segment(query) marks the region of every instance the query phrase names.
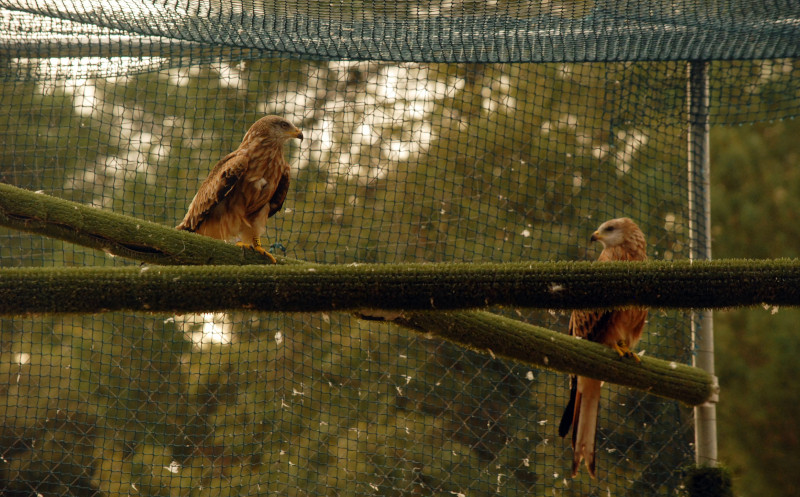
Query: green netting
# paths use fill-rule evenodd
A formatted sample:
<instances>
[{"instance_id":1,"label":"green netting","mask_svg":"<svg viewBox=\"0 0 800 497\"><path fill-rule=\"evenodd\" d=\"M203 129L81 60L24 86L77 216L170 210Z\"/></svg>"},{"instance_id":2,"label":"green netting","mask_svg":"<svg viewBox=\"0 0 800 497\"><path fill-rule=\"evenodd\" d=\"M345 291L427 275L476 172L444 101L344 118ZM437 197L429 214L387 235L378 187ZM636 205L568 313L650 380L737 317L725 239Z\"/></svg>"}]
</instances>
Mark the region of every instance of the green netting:
<instances>
[{"instance_id":1,"label":"green netting","mask_svg":"<svg viewBox=\"0 0 800 497\"><path fill-rule=\"evenodd\" d=\"M797 56L800 6L790 0L765 3L742 0L698 2L691 0L642 2L626 0L578 0L561 2L432 0L389 2L363 0L332 2L313 0L218 2L119 0L77 4L70 1L46 3L28 0L3 0L0 7L59 19L47 22L48 35L22 21L5 29L12 37L30 43L30 37L50 39L59 35L111 36L142 35L149 37L142 42L162 44L170 49L205 44L280 52L308 58L430 62L563 62L650 60L710 60L771 59ZM86 40L62 40L62 46L86 45Z\"/></svg>"},{"instance_id":2,"label":"green netting","mask_svg":"<svg viewBox=\"0 0 800 497\"><path fill-rule=\"evenodd\" d=\"M688 179L687 59L710 61L711 122L729 124L794 117L800 109L800 12L795 2L386 2L140 2L0 1L0 181L169 226L175 226L213 163L237 146L250 124L266 113L282 114L302 128L307 140L288 149L293 181L284 210L270 221L265 239L280 254L321 263L570 260L591 260L598 254L587 238L602 220L623 215L635 218L647 235L652 259L687 259L692 241L709 237L707 225L689 232L689 191L701 187ZM479 353L387 323L361 320L344 313L276 314L239 311L181 315L118 312L0 319L0 493L28 495L675 495L694 456L692 411L679 403L607 384L599 422L598 481L568 478L572 449L555 432L569 390L566 377ZM136 263L61 241L0 228L0 266L122 266ZM641 348L649 355L690 365L694 353L687 312L653 310ZM495 308L500 314L565 331L569 313Z\"/></svg>"}]
</instances>

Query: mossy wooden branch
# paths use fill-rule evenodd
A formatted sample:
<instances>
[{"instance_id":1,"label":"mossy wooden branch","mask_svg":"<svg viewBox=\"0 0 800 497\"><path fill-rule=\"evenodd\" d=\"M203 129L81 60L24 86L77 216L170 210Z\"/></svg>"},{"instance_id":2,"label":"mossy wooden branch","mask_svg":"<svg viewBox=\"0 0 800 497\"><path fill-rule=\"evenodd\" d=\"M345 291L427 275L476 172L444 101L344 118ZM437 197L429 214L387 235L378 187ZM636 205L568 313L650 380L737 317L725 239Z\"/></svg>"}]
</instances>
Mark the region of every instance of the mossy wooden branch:
<instances>
[{"instance_id":1,"label":"mossy wooden branch","mask_svg":"<svg viewBox=\"0 0 800 497\"><path fill-rule=\"evenodd\" d=\"M679 400L690 405L697 405L708 401L717 390L711 374L697 368L645 356L641 358L641 363L627 357L623 358L607 347L485 311L416 311L403 314L394 321L418 331L430 333L468 348L558 371L587 376L646 391L660 396Z\"/></svg>"},{"instance_id":2,"label":"mossy wooden branch","mask_svg":"<svg viewBox=\"0 0 800 497\"><path fill-rule=\"evenodd\" d=\"M95 312L99 310L142 310L173 313L218 311L240 309L283 312L346 311L362 309L413 310L442 310L480 308L495 305L550 309L607 308L633 305L666 308L718 308L763 304L793 306L800 304L800 265L795 261L765 265L732 267L719 262L689 263L652 262L645 263L415 264L319 265L179 266L37 268L0 268L0 314Z\"/></svg>"},{"instance_id":3,"label":"mossy wooden branch","mask_svg":"<svg viewBox=\"0 0 800 497\"><path fill-rule=\"evenodd\" d=\"M270 262L255 252L242 249L221 241L81 204L41 193L37 193L0 183L0 225L46 236L104 251L111 254L149 263L167 265L226 264L264 264ZM291 262L280 257L278 262Z\"/></svg>"},{"instance_id":4,"label":"mossy wooden branch","mask_svg":"<svg viewBox=\"0 0 800 497\"><path fill-rule=\"evenodd\" d=\"M486 307L492 305L554 309L607 308L634 305L665 308L721 308L767 304L781 306L800 306L800 260L653 261L634 263L546 262L490 264L386 264L314 265L280 257L281 266L239 267L244 264L264 265L265 259L258 254L209 238L44 195L0 184L0 224L66 240L137 260L160 264L208 264L237 266L208 268L188 267L158 268L146 272L135 268L97 268L0 270L3 286L0 313L11 314L42 312L90 312L97 309L181 312L250 309L274 311L350 310L359 308L437 310Z\"/></svg>"}]
</instances>

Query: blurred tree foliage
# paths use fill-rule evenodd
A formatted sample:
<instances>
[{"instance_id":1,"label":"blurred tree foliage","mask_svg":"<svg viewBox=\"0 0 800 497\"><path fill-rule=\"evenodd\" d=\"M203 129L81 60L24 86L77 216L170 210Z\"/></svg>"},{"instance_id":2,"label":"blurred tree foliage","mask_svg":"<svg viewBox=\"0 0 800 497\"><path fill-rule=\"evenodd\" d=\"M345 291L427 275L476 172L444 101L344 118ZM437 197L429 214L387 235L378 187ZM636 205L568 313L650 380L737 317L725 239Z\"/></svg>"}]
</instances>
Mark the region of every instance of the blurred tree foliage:
<instances>
[{"instance_id":1,"label":"blurred tree foliage","mask_svg":"<svg viewBox=\"0 0 800 497\"><path fill-rule=\"evenodd\" d=\"M587 236L604 218L634 216L648 234L651 257L667 259L687 257L684 63L459 65L305 61L271 58L216 61L110 78L34 82L2 79L0 180L174 226L213 163L238 145L247 127L264 113L284 114L302 126L307 138L301 148L292 145L293 183L284 211L269 224L266 239L284 246L293 257L322 262L571 259L593 259ZM571 450L555 434L555 423L565 402L565 379L394 328L336 313L282 316L227 313L181 316L113 314L0 319L0 417L0 483L9 495L293 495L583 495L598 489L586 479L565 480ZM673 495L692 456L690 411L678 404L609 386L601 422L603 487L632 495ZM2 265L87 265L127 263L82 248L3 231L0 252ZM686 314L654 311L642 346L650 354L686 362L692 359ZM567 315L499 310L547 326L566 329ZM776 174L788 212L796 192ZM736 168L719 179L735 186ZM771 353L789 354L789 338Z\"/></svg>"},{"instance_id":2,"label":"blurred tree foliage","mask_svg":"<svg viewBox=\"0 0 800 497\"><path fill-rule=\"evenodd\" d=\"M795 496L800 480L796 471L800 446L800 433L796 421L800 416L800 390L793 387L800 370L797 362L800 346L797 331L800 309L770 309L733 310L715 313L717 371L722 390L719 408L720 456L733 469L737 489L741 495ZM800 133L800 120L785 120L777 122L734 128L715 128L712 133L712 181L713 249L715 257L800 257L800 226L796 220L800 208L800 146L796 138Z\"/></svg>"}]
</instances>

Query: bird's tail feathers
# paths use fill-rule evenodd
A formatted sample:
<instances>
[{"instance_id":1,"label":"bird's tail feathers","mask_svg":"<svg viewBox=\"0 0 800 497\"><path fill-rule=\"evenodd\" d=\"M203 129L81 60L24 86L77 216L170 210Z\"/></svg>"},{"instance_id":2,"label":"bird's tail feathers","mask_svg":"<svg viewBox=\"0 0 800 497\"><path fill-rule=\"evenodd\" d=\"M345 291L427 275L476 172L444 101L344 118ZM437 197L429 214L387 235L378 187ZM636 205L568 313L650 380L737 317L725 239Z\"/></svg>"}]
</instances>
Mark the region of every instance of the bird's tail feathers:
<instances>
[{"instance_id":1,"label":"bird's tail feathers","mask_svg":"<svg viewBox=\"0 0 800 497\"><path fill-rule=\"evenodd\" d=\"M577 376L571 376L570 379L571 384L569 401L563 413L559 426L558 432L559 436L563 438L568 434L571 427L572 427L575 408L575 403L577 388Z\"/></svg>"},{"instance_id":2,"label":"bird's tail feathers","mask_svg":"<svg viewBox=\"0 0 800 497\"><path fill-rule=\"evenodd\" d=\"M585 464L592 478L596 478L595 471L595 449L597 420L602 382L591 378L578 377L577 384L577 391L575 399L575 410L573 418L574 427L573 432L573 454L572 477L577 474L581 461L585 459Z\"/></svg>"}]
</instances>

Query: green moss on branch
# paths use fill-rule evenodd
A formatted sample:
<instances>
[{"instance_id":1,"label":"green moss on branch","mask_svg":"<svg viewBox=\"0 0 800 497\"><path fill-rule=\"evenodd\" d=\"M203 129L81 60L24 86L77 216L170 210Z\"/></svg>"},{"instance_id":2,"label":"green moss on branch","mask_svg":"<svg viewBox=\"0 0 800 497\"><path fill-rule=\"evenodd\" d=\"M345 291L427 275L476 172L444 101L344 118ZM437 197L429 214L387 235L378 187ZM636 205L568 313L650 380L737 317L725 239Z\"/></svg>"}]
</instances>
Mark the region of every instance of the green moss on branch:
<instances>
[{"instance_id":1,"label":"green moss on branch","mask_svg":"<svg viewBox=\"0 0 800 497\"><path fill-rule=\"evenodd\" d=\"M617 353L607 347L495 314L481 311L423 312L418 311L404 314L394 321L421 332L430 333L468 348L562 372L587 376L646 391L659 396L675 399L690 405L696 405L709 401L716 389L713 377L703 370L681 364L643 356L640 364L631 358L620 358Z\"/></svg>"},{"instance_id":2,"label":"green moss on branch","mask_svg":"<svg viewBox=\"0 0 800 497\"><path fill-rule=\"evenodd\" d=\"M145 262L164 265L187 264L263 264L267 261L260 255L217 240L138 219L95 208L44 194L39 194L9 185L0 183L0 225L46 236L104 251L111 254ZM282 258L278 262L289 262Z\"/></svg>"},{"instance_id":3,"label":"green moss on branch","mask_svg":"<svg viewBox=\"0 0 800 497\"><path fill-rule=\"evenodd\" d=\"M203 304L202 290L211 276L227 291L226 302L236 308L248 306L263 310L305 311L360 308L407 309L437 309L474 308L496 305L558 309L606 308L633 305L666 308L722 308L759 305L800 306L800 260L788 260L651 261L635 263L546 262L491 264L393 264L327 266L315 265L316 272L308 272L309 263L279 257L281 263L294 264L296 268L238 269L175 269L175 273L166 272L175 284L154 288L149 280L133 278L125 272L92 273L96 279L123 280L137 293L137 284L146 285L148 290L174 293L158 299L167 311L180 310L169 301L196 294L192 301L208 310L219 310L212 301ZM0 184L0 224L76 243L140 261L164 265L233 264L264 264L265 258L223 242L6 185ZM26 273L28 278L51 278L47 274ZM41 312L18 305L15 312ZM277 296L263 295L272 290Z\"/></svg>"},{"instance_id":4,"label":"green moss on branch","mask_svg":"<svg viewBox=\"0 0 800 497\"><path fill-rule=\"evenodd\" d=\"M482 308L493 305L550 309L605 308L633 305L667 308L718 308L763 304L791 306L800 304L800 268L795 260L755 265L715 262L689 264L654 262L645 263L413 264L326 265L297 264L274 266L175 266L60 268L0 268L0 315L52 312L95 312L99 310L144 310L164 312L206 312L239 309L286 312L373 309L404 310L441 310ZM229 246L235 257L243 257L241 249ZM186 258L197 259L197 254L188 254Z\"/></svg>"}]
</instances>

